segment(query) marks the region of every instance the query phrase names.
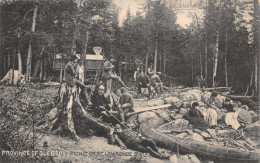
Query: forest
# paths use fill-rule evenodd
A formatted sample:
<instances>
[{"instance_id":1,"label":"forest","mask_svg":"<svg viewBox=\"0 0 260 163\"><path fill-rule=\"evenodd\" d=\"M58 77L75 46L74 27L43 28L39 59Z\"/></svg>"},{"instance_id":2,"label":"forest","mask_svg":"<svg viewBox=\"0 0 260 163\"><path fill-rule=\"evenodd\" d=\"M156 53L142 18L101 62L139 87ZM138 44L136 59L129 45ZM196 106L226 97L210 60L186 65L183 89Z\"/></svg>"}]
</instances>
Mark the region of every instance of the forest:
<instances>
[{"instance_id":1,"label":"forest","mask_svg":"<svg viewBox=\"0 0 260 163\"><path fill-rule=\"evenodd\" d=\"M16 0L3 0L0 2L1 30L0 56L1 60L1 79L11 69L19 70L19 74L24 74L27 82L34 81L41 82L49 80L53 76L60 76L52 68L55 54L62 54L66 59L74 52L82 55L94 53L92 49L96 45L102 47L102 54L109 58L112 54L117 61L134 64L137 59L147 66L151 61L155 66L155 70L170 78L171 82L193 87L198 75L205 80L205 87L231 87L238 95L256 95L259 81L258 63L259 47L259 13L259 4L257 0L247 1L222 0L218 1L213 0L197 1L197 6L204 11L202 16L191 12L192 22L186 29L176 23L178 3L173 1L157 0L148 0L140 6L140 10L135 15L131 15L129 8L121 26L119 22L119 7L109 0ZM126 68L125 74L134 72L134 66ZM243 16L248 13L247 18Z\"/></svg>"}]
</instances>

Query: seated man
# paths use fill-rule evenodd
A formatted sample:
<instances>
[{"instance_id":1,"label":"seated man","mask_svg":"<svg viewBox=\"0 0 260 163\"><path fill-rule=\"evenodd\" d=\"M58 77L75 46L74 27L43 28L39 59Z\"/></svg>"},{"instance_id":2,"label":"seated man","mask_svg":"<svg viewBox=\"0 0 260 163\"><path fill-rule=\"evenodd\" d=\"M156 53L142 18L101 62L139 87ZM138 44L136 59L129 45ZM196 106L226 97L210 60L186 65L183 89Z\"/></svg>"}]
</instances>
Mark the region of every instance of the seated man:
<instances>
[{"instance_id":1,"label":"seated man","mask_svg":"<svg viewBox=\"0 0 260 163\"><path fill-rule=\"evenodd\" d=\"M151 156L162 159L167 159L170 157L167 157L159 153L157 147L155 143L152 139L150 139L140 136L135 132L131 130L127 129L123 130L119 124L118 123L115 127L115 131L114 134L115 138L120 145L124 147L126 146L126 147L130 149L139 151L141 152L150 153Z\"/></svg>"},{"instance_id":2,"label":"seated man","mask_svg":"<svg viewBox=\"0 0 260 163\"><path fill-rule=\"evenodd\" d=\"M94 112L94 117L100 117L98 118L102 117L102 113L104 113L105 109L109 111L110 111L111 107L110 106L109 100L104 96L105 88L103 85L100 85L98 88L98 90L96 90L91 98L92 104L93 104L92 108L93 114Z\"/></svg>"},{"instance_id":3,"label":"seated man","mask_svg":"<svg viewBox=\"0 0 260 163\"><path fill-rule=\"evenodd\" d=\"M230 99L228 98L226 98L222 105L224 110L225 108L227 111L228 112L235 112L234 109L234 108L232 104Z\"/></svg>"},{"instance_id":4,"label":"seated man","mask_svg":"<svg viewBox=\"0 0 260 163\"><path fill-rule=\"evenodd\" d=\"M209 126L204 119L204 117L200 111L199 110L199 106L198 102L194 102L193 101L192 106L189 111L185 116L184 114L184 119L188 120L191 125L192 123L193 128L202 130L203 131L207 130L208 128L209 130Z\"/></svg>"},{"instance_id":5,"label":"seated man","mask_svg":"<svg viewBox=\"0 0 260 163\"><path fill-rule=\"evenodd\" d=\"M163 85L162 81L161 81L159 76L156 74L154 74L151 78L151 86L155 88L154 89L158 92L156 93L163 93Z\"/></svg>"},{"instance_id":6,"label":"seated man","mask_svg":"<svg viewBox=\"0 0 260 163\"><path fill-rule=\"evenodd\" d=\"M133 111L133 108L134 104L132 95L128 93L125 87L122 87L121 90L121 94L119 100L119 104L118 109L119 107L119 112L122 122L125 122L125 115L129 112Z\"/></svg>"}]
</instances>

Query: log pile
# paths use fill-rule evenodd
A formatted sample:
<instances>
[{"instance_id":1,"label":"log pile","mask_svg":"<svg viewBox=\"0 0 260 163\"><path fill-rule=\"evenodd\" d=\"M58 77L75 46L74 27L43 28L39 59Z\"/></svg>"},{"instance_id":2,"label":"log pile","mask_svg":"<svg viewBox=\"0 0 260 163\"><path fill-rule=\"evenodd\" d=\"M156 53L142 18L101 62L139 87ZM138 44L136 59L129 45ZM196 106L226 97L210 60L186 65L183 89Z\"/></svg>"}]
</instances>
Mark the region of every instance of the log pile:
<instances>
[{"instance_id":1,"label":"log pile","mask_svg":"<svg viewBox=\"0 0 260 163\"><path fill-rule=\"evenodd\" d=\"M211 144L234 149L238 149L244 151L250 151L255 152L258 148L256 142L251 141L259 136L260 130L259 122L260 119L258 113L251 105L246 106L244 103L230 99L238 116L237 120L240 126L238 129L234 129L230 126L226 124L225 119L227 112L223 107L223 103L227 97L220 94L216 96L211 96L212 94L211 89L210 91L195 89L190 89L186 88L185 90L181 89L177 89L168 96L163 99L152 100L153 106L149 106L149 100L146 108L143 104L144 110L142 111L139 107L137 112L129 115L127 120L131 126L141 126L145 123L151 128L155 129L162 134L168 135L172 137L181 138L185 143L185 140L194 141L198 141ZM198 129L194 129L192 124L185 120L184 116L189 110L193 101L197 101L200 105L201 111L214 110L217 114L217 125L210 128L206 131L202 131ZM151 138L154 136L152 132L142 133L142 135ZM171 107L163 107L170 103ZM164 104L162 104L162 100L164 100ZM158 105L155 105L156 101ZM161 145L161 142L157 145Z\"/></svg>"}]
</instances>

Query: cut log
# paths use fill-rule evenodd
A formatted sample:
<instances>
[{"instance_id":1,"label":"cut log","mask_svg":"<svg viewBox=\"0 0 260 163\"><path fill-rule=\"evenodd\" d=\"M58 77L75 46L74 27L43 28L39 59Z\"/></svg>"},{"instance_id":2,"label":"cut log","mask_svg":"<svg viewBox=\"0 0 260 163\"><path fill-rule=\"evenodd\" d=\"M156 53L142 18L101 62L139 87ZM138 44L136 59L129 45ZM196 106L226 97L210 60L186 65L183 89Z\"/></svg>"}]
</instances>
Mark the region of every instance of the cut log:
<instances>
[{"instance_id":1,"label":"cut log","mask_svg":"<svg viewBox=\"0 0 260 163\"><path fill-rule=\"evenodd\" d=\"M141 108L137 108L133 109L135 110L135 112L127 114L126 116L128 116L143 112L153 110L167 108L171 107L171 104L167 104L163 105L149 107Z\"/></svg>"},{"instance_id":2,"label":"cut log","mask_svg":"<svg viewBox=\"0 0 260 163\"><path fill-rule=\"evenodd\" d=\"M140 130L142 135L155 141L156 145L163 148L171 150L177 150L179 149L180 154L195 154L203 157L207 157L213 159L224 161L224 162L229 161L239 161L243 162L250 161L259 162L260 158L260 153L253 152L226 147L218 145L216 145L204 142L199 142L180 138L166 135L157 131L157 130L151 127L146 123L142 123L140 127Z\"/></svg>"}]
</instances>

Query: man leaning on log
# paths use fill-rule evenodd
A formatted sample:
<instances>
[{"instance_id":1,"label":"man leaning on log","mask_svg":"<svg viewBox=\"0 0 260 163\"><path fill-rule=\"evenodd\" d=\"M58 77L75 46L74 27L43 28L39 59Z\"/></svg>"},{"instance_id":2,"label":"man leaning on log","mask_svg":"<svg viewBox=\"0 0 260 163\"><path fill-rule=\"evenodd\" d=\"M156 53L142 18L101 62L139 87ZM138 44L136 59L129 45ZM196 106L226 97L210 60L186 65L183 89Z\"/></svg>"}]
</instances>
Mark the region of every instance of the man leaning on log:
<instances>
[{"instance_id":1,"label":"man leaning on log","mask_svg":"<svg viewBox=\"0 0 260 163\"><path fill-rule=\"evenodd\" d=\"M71 87L74 87L75 85L81 88L81 96L86 103L90 105L91 105L91 102L90 102L88 97L86 93L86 87L83 83L78 80L78 57L74 54L73 54L70 59L70 61L66 64L65 69L65 74L64 72L65 80L66 84Z\"/></svg>"}]
</instances>

